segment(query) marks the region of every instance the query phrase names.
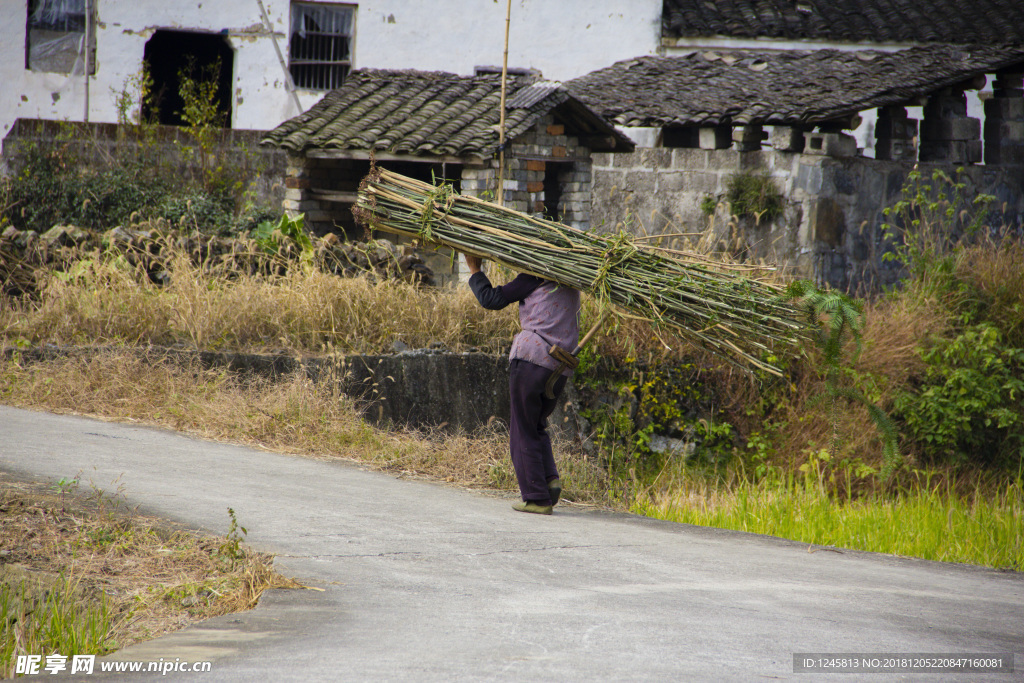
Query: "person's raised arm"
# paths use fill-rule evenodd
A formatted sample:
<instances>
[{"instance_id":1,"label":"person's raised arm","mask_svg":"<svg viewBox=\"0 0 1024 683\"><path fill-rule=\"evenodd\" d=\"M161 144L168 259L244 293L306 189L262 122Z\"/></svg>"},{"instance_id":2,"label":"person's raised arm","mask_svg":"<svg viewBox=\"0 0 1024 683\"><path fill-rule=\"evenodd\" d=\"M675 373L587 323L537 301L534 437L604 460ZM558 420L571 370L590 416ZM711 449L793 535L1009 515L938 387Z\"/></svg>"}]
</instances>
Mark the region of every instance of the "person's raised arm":
<instances>
[{"instance_id":1,"label":"person's raised arm","mask_svg":"<svg viewBox=\"0 0 1024 683\"><path fill-rule=\"evenodd\" d=\"M481 258L464 254L467 266L470 271L469 285L481 306L490 310L500 310L512 303L522 301L544 281L532 275L521 274L504 286L494 287L481 269Z\"/></svg>"}]
</instances>

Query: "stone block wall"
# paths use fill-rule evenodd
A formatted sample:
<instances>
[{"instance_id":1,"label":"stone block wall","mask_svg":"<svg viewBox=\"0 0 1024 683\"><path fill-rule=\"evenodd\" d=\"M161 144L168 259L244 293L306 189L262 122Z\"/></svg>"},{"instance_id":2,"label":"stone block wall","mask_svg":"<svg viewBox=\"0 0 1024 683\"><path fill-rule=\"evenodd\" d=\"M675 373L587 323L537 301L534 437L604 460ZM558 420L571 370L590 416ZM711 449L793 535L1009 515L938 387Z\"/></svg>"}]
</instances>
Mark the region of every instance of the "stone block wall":
<instances>
[{"instance_id":1,"label":"stone block wall","mask_svg":"<svg viewBox=\"0 0 1024 683\"><path fill-rule=\"evenodd\" d=\"M1024 164L1024 70L999 72L993 82L993 96L984 102L985 115L984 138L985 142L984 157L986 164Z\"/></svg>"},{"instance_id":2,"label":"stone block wall","mask_svg":"<svg viewBox=\"0 0 1024 683\"><path fill-rule=\"evenodd\" d=\"M462 433L509 423L509 365L507 356L474 352L460 353L429 349L412 350L396 354L339 356L334 357L211 351L153 346L128 348L100 347L63 347L48 345L40 347L20 348L0 347L0 361L9 362L16 357L30 362L42 362L65 358L91 358L110 353L134 353L146 363L172 362L187 367L198 364L203 367L231 372L246 381L261 379L276 381L303 374L318 384L357 400L364 417L370 422L382 427L404 427ZM570 380L549 420L549 431L554 439L573 440L589 430L582 429L576 408L579 398Z\"/></svg>"},{"instance_id":3,"label":"stone block wall","mask_svg":"<svg viewBox=\"0 0 1024 683\"><path fill-rule=\"evenodd\" d=\"M884 239L882 210L898 201L904 182L916 163L769 150L742 153L734 149L643 149L631 154L594 154L593 221L598 230L608 232L623 230L636 235L689 235L663 238L665 244L710 243L746 260L775 263L794 277L806 278L853 293L873 292L897 282L903 274L901 264L881 258L893 246ZM1024 223L1024 165L974 166L963 166L968 193L980 192L994 195L1001 214L992 218L997 227L1003 224L1019 231ZM783 215L771 222L731 216L725 199L730 178L735 174L750 171L769 174L785 198ZM937 167L953 175L957 165L945 163L918 163L920 171L928 178Z\"/></svg>"},{"instance_id":4,"label":"stone block wall","mask_svg":"<svg viewBox=\"0 0 1024 683\"><path fill-rule=\"evenodd\" d=\"M26 150L37 145L59 145L82 166L96 167L116 163L127 156L145 153L157 163L166 166L168 173L184 177L201 178L199 142L182 127L157 125L142 128L109 123L90 123L29 119L18 119L3 140L0 162L0 175L16 174ZM257 130L222 129L208 149L216 164L230 168L241 178L248 178L256 205L275 211L279 210L284 188L286 169L286 155L280 150L260 146L259 141L266 132Z\"/></svg>"},{"instance_id":5,"label":"stone block wall","mask_svg":"<svg viewBox=\"0 0 1024 683\"><path fill-rule=\"evenodd\" d=\"M967 102L965 93L962 89L947 88L929 97L924 109L924 118L921 123L919 157L920 161L945 162L959 164L969 164L981 162L982 158L981 124L980 119L967 116Z\"/></svg>"}]
</instances>

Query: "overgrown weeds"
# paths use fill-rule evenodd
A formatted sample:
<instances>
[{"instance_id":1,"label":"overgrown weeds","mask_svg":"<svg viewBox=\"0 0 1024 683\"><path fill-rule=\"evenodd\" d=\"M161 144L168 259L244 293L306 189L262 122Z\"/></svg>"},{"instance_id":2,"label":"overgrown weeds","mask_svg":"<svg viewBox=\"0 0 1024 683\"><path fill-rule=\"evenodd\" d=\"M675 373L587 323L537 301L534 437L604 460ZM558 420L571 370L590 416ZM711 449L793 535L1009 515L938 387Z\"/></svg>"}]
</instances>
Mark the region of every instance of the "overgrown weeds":
<instances>
[{"instance_id":1,"label":"overgrown weeds","mask_svg":"<svg viewBox=\"0 0 1024 683\"><path fill-rule=\"evenodd\" d=\"M8 345L20 339L33 344L187 344L202 349L283 349L316 353L331 347L347 352L373 353L390 350L397 340L413 348L439 345L454 350L476 347L496 351L510 343L515 323L514 310L491 314L479 307L470 291L423 290L405 282L377 282L365 277L341 278L317 269L290 269L283 275L238 271L231 262L196 261L191 254L168 247L161 255L161 285L141 266L134 266L117 252L96 252L78 261L70 272L39 272L38 299L8 300L0 310L0 339Z\"/></svg>"},{"instance_id":2,"label":"overgrown weeds","mask_svg":"<svg viewBox=\"0 0 1024 683\"><path fill-rule=\"evenodd\" d=\"M977 501L1012 486L1024 469L1024 369L1020 339L1024 307L1023 243L1013 225L989 226L986 197L972 198L959 177L938 174L927 182L915 172L907 186L907 198L889 212L896 257L908 265L908 277L900 289L873 301L850 301L834 292L803 291L824 328L820 344L779 360L788 369L785 380L728 373L702 358L701 372L664 382L676 360L663 365L653 354L638 359L622 346L596 347L611 357L593 359L614 372L602 375L604 397L586 415L611 467L618 467L620 500L627 505L669 500L680 486L692 492L676 499L679 506L697 505L692 482L704 482L699 496L732 500L741 483L753 492L763 487L788 495L765 478L769 472L799 474L809 467L828 469L831 475L820 480L821 504L874 506L920 493L911 480L921 470L950 483L950 495ZM1009 496L1004 510L1018 515L1019 497Z\"/></svg>"},{"instance_id":3,"label":"overgrown weeds","mask_svg":"<svg viewBox=\"0 0 1024 683\"><path fill-rule=\"evenodd\" d=\"M24 142L13 157L14 175L0 179L0 230L8 225L42 234L57 224L99 230L132 224L139 218L151 221L161 220L211 234L232 234L248 231L269 215L266 206L260 206L252 189L261 172L256 151L248 148L232 148L223 132L224 120L215 103L219 63L206 69L184 69L179 80L181 85L183 131L157 124L152 80L145 69L127 79L121 90L111 92L119 123L117 141L96 139L88 124L62 123L52 140ZM52 126L40 126L40 139L45 137Z\"/></svg>"},{"instance_id":4,"label":"overgrown weeds","mask_svg":"<svg viewBox=\"0 0 1024 683\"><path fill-rule=\"evenodd\" d=\"M102 654L186 625L192 621L253 607L264 589L295 585L273 570L271 557L235 544L231 563L224 563L220 549L233 539L219 540L176 529L142 516L126 505L118 494L110 495L95 487L89 496L76 491L77 476L60 487L59 497L47 485L18 482L0 474L0 537L3 549L0 582L0 677L13 676L17 655Z\"/></svg>"}]
</instances>

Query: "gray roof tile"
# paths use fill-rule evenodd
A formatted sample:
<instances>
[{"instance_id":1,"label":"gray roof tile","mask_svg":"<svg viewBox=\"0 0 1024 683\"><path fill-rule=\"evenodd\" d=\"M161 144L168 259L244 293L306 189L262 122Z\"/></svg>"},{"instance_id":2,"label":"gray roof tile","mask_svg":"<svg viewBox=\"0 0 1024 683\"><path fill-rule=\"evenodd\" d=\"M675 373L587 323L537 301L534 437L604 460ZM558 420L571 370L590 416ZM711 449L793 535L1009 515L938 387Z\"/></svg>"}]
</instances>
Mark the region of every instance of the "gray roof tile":
<instances>
[{"instance_id":1,"label":"gray roof tile","mask_svg":"<svg viewBox=\"0 0 1024 683\"><path fill-rule=\"evenodd\" d=\"M987 44L1024 43L1024 2L1017 0L663 0L662 31L666 38L717 36L744 38L800 39L876 43L882 42Z\"/></svg>"},{"instance_id":2,"label":"gray roof tile","mask_svg":"<svg viewBox=\"0 0 1024 683\"><path fill-rule=\"evenodd\" d=\"M607 119L624 126L667 126L737 124L791 124L820 122L880 106L903 103L1002 67L1024 64L1024 48L964 47L937 45L892 52L869 50L855 52L832 50L800 51L701 50L679 57L647 57L625 60L564 84L572 93Z\"/></svg>"},{"instance_id":3,"label":"gray roof tile","mask_svg":"<svg viewBox=\"0 0 1024 683\"><path fill-rule=\"evenodd\" d=\"M469 77L442 72L375 70L358 70L351 73L342 87L331 92L306 112L284 122L265 136L261 142L298 152L308 149L371 150L396 154L439 156L443 155L489 157L497 153L500 98L500 76L491 74ZM632 148L632 143L609 124L576 100L559 83L539 82L532 76L510 76L506 98L506 138L513 139L527 130L540 118L554 109L571 122L575 134L615 138L615 147Z\"/></svg>"}]
</instances>

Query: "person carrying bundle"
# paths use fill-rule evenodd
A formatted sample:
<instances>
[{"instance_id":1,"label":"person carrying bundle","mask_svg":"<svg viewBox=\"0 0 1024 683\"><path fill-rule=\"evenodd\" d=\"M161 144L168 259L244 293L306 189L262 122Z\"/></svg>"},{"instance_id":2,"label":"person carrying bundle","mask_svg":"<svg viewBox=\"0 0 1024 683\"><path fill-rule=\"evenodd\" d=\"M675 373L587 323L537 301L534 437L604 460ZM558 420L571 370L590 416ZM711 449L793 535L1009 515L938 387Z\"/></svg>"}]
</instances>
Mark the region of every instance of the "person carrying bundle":
<instances>
[{"instance_id":1,"label":"person carrying bundle","mask_svg":"<svg viewBox=\"0 0 1024 683\"><path fill-rule=\"evenodd\" d=\"M520 512L550 515L561 494L561 485L547 429L548 420L573 369L551 355L551 348L577 349L579 336L580 291L532 275L521 274L505 285L494 287L482 271L480 258L466 254L464 259L471 274L469 284L478 301L485 309L500 310L518 301L521 331L515 336L510 353L510 452L523 502L512 506Z\"/></svg>"}]
</instances>

